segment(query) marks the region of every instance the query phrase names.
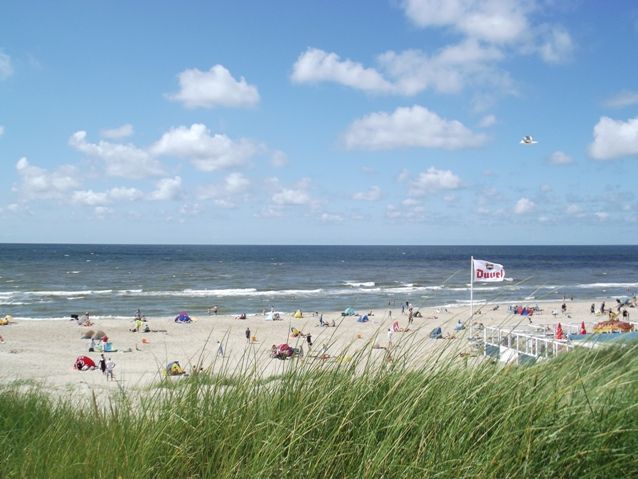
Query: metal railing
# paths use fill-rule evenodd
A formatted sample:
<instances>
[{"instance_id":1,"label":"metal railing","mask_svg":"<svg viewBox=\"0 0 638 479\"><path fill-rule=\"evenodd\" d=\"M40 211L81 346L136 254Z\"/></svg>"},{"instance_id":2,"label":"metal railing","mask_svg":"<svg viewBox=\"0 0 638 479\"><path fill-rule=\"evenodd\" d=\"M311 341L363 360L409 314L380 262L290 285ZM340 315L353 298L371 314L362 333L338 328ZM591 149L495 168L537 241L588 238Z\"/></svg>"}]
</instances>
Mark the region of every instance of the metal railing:
<instances>
[{"instance_id":1,"label":"metal railing","mask_svg":"<svg viewBox=\"0 0 638 479\"><path fill-rule=\"evenodd\" d=\"M483 332L484 340L484 344L496 347L505 347L514 352L536 358L550 358L574 349L574 345L547 337L536 336L528 333L512 330L506 330L495 327L485 327Z\"/></svg>"}]
</instances>

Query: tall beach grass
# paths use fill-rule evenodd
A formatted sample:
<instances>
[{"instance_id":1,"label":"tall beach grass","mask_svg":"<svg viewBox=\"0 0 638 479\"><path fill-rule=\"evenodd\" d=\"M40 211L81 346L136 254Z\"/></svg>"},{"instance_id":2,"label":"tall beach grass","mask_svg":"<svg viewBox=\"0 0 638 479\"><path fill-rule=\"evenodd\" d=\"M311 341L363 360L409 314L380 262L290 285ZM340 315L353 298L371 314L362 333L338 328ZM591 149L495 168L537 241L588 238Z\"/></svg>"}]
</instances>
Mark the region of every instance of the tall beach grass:
<instances>
[{"instance_id":1,"label":"tall beach grass","mask_svg":"<svg viewBox=\"0 0 638 479\"><path fill-rule=\"evenodd\" d=\"M107 407L73 399L52 399L36 387L4 387L0 393L0 477L106 478L195 477L281 478L406 477L465 478L483 477L550 478L638 477L638 350L637 346L591 351L577 351L533 366L501 366L486 362L465 367L459 361L441 360L416 368L405 361L368 363L365 355L327 366L320 361L288 362L280 375L264 379L250 367L215 375L204 371L133 397L128 392L112 397Z\"/></svg>"}]
</instances>

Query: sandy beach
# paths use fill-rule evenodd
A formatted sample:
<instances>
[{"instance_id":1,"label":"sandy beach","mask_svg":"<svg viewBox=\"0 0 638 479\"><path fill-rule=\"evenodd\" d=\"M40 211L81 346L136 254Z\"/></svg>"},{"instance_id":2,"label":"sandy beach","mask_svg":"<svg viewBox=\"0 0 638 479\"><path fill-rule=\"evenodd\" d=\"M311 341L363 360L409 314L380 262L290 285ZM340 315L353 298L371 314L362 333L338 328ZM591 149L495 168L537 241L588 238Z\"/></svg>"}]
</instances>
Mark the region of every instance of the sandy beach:
<instances>
[{"instance_id":1,"label":"sandy beach","mask_svg":"<svg viewBox=\"0 0 638 479\"><path fill-rule=\"evenodd\" d=\"M454 355L476 356L469 340L469 305L450 309L421 308L408 332L395 332L390 339L387 331L397 319L401 328L408 328L408 313L401 314L401 308L391 310L374 310L366 323L357 322L357 316L342 317L340 312L323 313L323 321L335 322L336 327L322 327L315 313L305 313L301 319L293 318L293 313L282 313L282 320L267 322L262 314L250 315L244 320L226 315L194 316L191 324L176 324L172 318L147 318L152 333L132 332L134 321L94 319L91 327L80 326L74 321L16 321L0 328L4 341L0 346L0 381L5 384L14 382L41 383L51 392L78 391L108 391L120 389L143 389L163 379L162 372L168 362L178 360L188 373L198 368L229 374L249 364L265 375L281 373L294 359L283 361L270 358L271 345L285 343L304 349L304 361L320 361L327 364L335 360L350 360L357 351L371 350L371 359L381 361L391 340L393 348L410 347L411 357L426 361L429 355L445 350ZM475 324L541 331L558 323L579 325L583 320L588 328L605 316L590 314L591 301L568 301L566 313L561 313L561 303L542 303L542 311L534 314L532 321L511 312L508 304L475 305ZM101 352L89 352L89 340L80 338L90 329L105 332L116 351L104 354L115 362L115 381L108 381L99 370L79 371L72 367L77 356L86 355L98 363ZM292 338L289 333L291 326L311 336L313 345L309 345L304 337ZM449 339L429 339L429 332L438 325ZM463 332L453 330L459 319L468 326ZM251 342L246 339L246 328L250 329ZM224 351L224 356L219 355L219 341ZM371 311L356 312L365 315ZM318 360L321 355L329 359Z\"/></svg>"}]
</instances>

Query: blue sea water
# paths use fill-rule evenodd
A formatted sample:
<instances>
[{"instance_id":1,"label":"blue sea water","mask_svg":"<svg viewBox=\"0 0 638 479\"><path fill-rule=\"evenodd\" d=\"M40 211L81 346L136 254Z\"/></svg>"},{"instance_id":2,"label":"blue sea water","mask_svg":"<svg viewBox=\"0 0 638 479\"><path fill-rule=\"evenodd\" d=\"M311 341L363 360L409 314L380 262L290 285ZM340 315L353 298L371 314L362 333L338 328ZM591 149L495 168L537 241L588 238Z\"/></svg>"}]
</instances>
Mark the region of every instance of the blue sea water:
<instances>
[{"instance_id":1,"label":"blue sea water","mask_svg":"<svg viewBox=\"0 0 638 479\"><path fill-rule=\"evenodd\" d=\"M469 303L470 256L504 264L509 282L475 284L474 297L476 301L537 303L569 297L597 300L635 294L638 290L638 246L268 246L70 245L0 244L0 316L7 314L24 319L68 319L70 314L89 311L93 316L130 318L139 307L146 316L171 316L184 309L196 315L206 314L208 308L217 303L222 313L258 313L273 308L279 311L336 311L351 306L359 310L378 308L399 308L406 300L417 306L451 306Z\"/></svg>"}]
</instances>

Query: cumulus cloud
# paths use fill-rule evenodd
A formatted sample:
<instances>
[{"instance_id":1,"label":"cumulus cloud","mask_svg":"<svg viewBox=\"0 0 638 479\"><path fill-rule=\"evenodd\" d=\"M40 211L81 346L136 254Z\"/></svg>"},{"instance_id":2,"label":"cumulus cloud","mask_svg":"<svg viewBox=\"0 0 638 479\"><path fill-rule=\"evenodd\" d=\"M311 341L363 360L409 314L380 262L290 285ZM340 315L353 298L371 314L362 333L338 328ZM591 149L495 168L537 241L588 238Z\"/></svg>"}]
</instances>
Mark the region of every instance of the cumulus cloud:
<instances>
[{"instance_id":1,"label":"cumulus cloud","mask_svg":"<svg viewBox=\"0 0 638 479\"><path fill-rule=\"evenodd\" d=\"M5 127L2 125L0 125L0 137L2 137L3 136L5 131Z\"/></svg>"},{"instance_id":2,"label":"cumulus cloud","mask_svg":"<svg viewBox=\"0 0 638 479\"><path fill-rule=\"evenodd\" d=\"M84 131L77 131L69 138L69 145L75 149L89 156L97 158L101 160L105 163L105 171L108 176L121 177L135 179L161 175L163 174L163 169L160 163L155 159L146 151L131 144L127 144L113 143L102 140L96 143L91 143L86 141L87 133Z\"/></svg>"},{"instance_id":3,"label":"cumulus cloud","mask_svg":"<svg viewBox=\"0 0 638 479\"><path fill-rule=\"evenodd\" d=\"M213 171L225 168L235 167L244 164L252 157L263 150L263 147L250 140L245 139L233 140L223 134L212 134L204 124L194 124L189 127L182 126L174 128L163 134L161 138L151 147L151 152L156 155L172 156L189 160L196 168L202 171Z\"/></svg>"},{"instance_id":4,"label":"cumulus cloud","mask_svg":"<svg viewBox=\"0 0 638 479\"><path fill-rule=\"evenodd\" d=\"M341 215L337 214L325 213L325 212L321 214L320 219L322 222L329 223L341 223L344 221L344 217Z\"/></svg>"},{"instance_id":5,"label":"cumulus cloud","mask_svg":"<svg viewBox=\"0 0 638 479\"><path fill-rule=\"evenodd\" d=\"M16 170L22 182L14 189L28 199L49 199L62 198L71 193L69 192L80 185L74 168L70 166L63 166L53 171L48 171L39 167L31 165L26 157L21 157L16 164Z\"/></svg>"},{"instance_id":6,"label":"cumulus cloud","mask_svg":"<svg viewBox=\"0 0 638 479\"><path fill-rule=\"evenodd\" d=\"M594 213L594 216L600 221L605 221L609 218L609 214L607 212L602 211Z\"/></svg>"},{"instance_id":7,"label":"cumulus cloud","mask_svg":"<svg viewBox=\"0 0 638 479\"><path fill-rule=\"evenodd\" d=\"M182 189L181 191L182 181L181 177L177 176L173 178L166 178L162 179L157 182L155 190L149 195L149 199L158 201L175 200L179 199L181 197Z\"/></svg>"},{"instance_id":8,"label":"cumulus cloud","mask_svg":"<svg viewBox=\"0 0 638 479\"><path fill-rule=\"evenodd\" d=\"M235 207L235 198L244 196L248 193L251 181L240 172L233 172L226 176L221 185L212 185L201 188L198 193L198 198L204 200L209 199L213 199L215 204L220 207L229 208Z\"/></svg>"},{"instance_id":9,"label":"cumulus cloud","mask_svg":"<svg viewBox=\"0 0 638 479\"><path fill-rule=\"evenodd\" d=\"M608 99L604 103L604 105L611 108L622 108L636 104L638 104L638 92L631 91L627 90L623 90Z\"/></svg>"},{"instance_id":10,"label":"cumulus cloud","mask_svg":"<svg viewBox=\"0 0 638 479\"><path fill-rule=\"evenodd\" d=\"M548 160L550 164L557 165L565 165L572 164L574 161L572 157L561 151L554 151L550 156Z\"/></svg>"},{"instance_id":11,"label":"cumulus cloud","mask_svg":"<svg viewBox=\"0 0 638 479\"><path fill-rule=\"evenodd\" d=\"M0 50L0 79L2 80L6 79L12 75L14 71L12 66L11 57L7 54Z\"/></svg>"},{"instance_id":12,"label":"cumulus cloud","mask_svg":"<svg viewBox=\"0 0 638 479\"><path fill-rule=\"evenodd\" d=\"M374 69L364 67L359 63L346 59L342 59L335 53L329 53L316 48L310 48L299 56L293 67L291 78L294 83L314 83L324 81L331 81L366 91L383 92L393 91L393 86L383 78L381 74Z\"/></svg>"},{"instance_id":13,"label":"cumulus cloud","mask_svg":"<svg viewBox=\"0 0 638 479\"><path fill-rule=\"evenodd\" d=\"M563 27L553 27L544 34L542 42L539 47L539 51L542 59L549 63L561 63L567 60L571 55L574 48L574 43L569 33Z\"/></svg>"},{"instance_id":14,"label":"cumulus cloud","mask_svg":"<svg viewBox=\"0 0 638 479\"><path fill-rule=\"evenodd\" d=\"M295 185L291 187L278 187L278 190L272 195L271 199L273 204L279 206L286 206L291 205L295 206L308 205L312 205L316 203L310 195L310 179L304 178Z\"/></svg>"},{"instance_id":15,"label":"cumulus cloud","mask_svg":"<svg viewBox=\"0 0 638 479\"><path fill-rule=\"evenodd\" d=\"M120 201L134 201L142 199L143 193L139 190L135 188L115 187L103 192L95 192L92 190L77 190L72 193L70 197L72 203L88 206L99 206L108 205Z\"/></svg>"},{"instance_id":16,"label":"cumulus cloud","mask_svg":"<svg viewBox=\"0 0 638 479\"><path fill-rule=\"evenodd\" d=\"M607 117L601 117L599 121L595 126L593 131L594 141L590 146L589 151L591 156L597 160L609 160L626 156L634 156L638 155L638 117L630 119L625 122Z\"/></svg>"},{"instance_id":17,"label":"cumulus cloud","mask_svg":"<svg viewBox=\"0 0 638 479\"><path fill-rule=\"evenodd\" d=\"M116 139L123 138L131 136L134 132L133 126L130 124L125 124L118 127L110 129L105 129L101 130L100 135L105 138L112 139Z\"/></svg>"},{"instance_id":18,"label":"cumulus cloud","mask_svg":"<svg viewBox=\"0 0 638 479\"><path fill-rule=\"evenodd\" d=\"M358 192L354 193L352 197L354 200L367 201L378 201L381 197L381 189L377 186L372 186L369 191L362 192Z\"/></svg>"},{"instance_id":19,"label":"cumulus cloud","mask_svg":"<svg viewBox=\"0 0 638 479\"><path fill-rule=\"evenodd\" d=\"M422 196L431 193L437 192L441 190L451 190L458 189L461 185L461 179L450 170L439 170L434 167L430 167L427 171L421 173L413 180L408 184L410 185L409 192L410 196Z\"/></svg>"},{"instance_id":20,"label":"cumulus cloud","mask_svg":"<svg viewBox=\"0 0 638 479\"><path fill-rule=\"evenodd\" d=\"M220 106L227 107L244 107L256 105L261 100L256 87L247 83L243 76L237 81L224 66L218 64L203 72L196 68L183 71L178 76L181 91L167 97L172 100L180 102L188 108L212 108Z\"/></svg>"},{"instance_id":21,"label":"cumulus cloud","mask_svg":"<svg viewBox=\"0 0 638 479\"><path fill-rule=\"evenodd\" d=\"M437 91L450 93L461 91L468 83L496 85L503 91L511 91L509 76L492 65L503 58L503 54L495 47L483 45L472 39L448 46L431 55L417 49L413 49L400 52L388 51L378 56L376 60L378 68L365 67L359 63L348 60L343 60L335 53L330 53L317 49L310 49L301 55L293 68L292 80L297 83L333 82L364 91L390 94L413 95L430 88Z\"/></svg>"},{"instance_id":22,"label":"cumulus cloud","mask_svg":"<svg viewBox=\"0 0 638 479\"><path fill-rule=\"evenodd\" d=\"M574 42L568 31L560 25L534 24L532 15L540 9L535 1L515 2L504 0L402 0L401 5L406 15L415 25L425 28L445 28L458 34L467 39L494 46L503 51L507 46L513 51L538 53L546 63L560 63L568 59L574 49Z\"/></svg>"},{"instance_id":23,"label":"cumulus cloud","mask_svg":"<svg viewBox=\"0 0 638 479\"><path fill-rule=\"evenodd\" d=\"M516 203L514 207L514 213L520 215L527 214L531 212L536 208L536 204L531 200L522 196Z\"/></svg>"},{"instance_id":24,"label":"cumulus cloud","mask_svg":"<svg viewBox=\"0 0 638 479\"><path fill-rule=\"evenodd\" d=\"M582 214L582 209L580 205L571 203L567 206L565 211L568 215L573 216L581 216Z\"/></svg>"},{"instance_id":25,"label":"cumulus cloud","mask_svg":"<svg viewBox=\"0 0 638 479\"><path fill-rule=\"evenodd\" d=\"M480 127L485 128L492 126L496 123L496 117L493 115L487 115L480 119L479 125Z\"/></svg>"},{"instance_id":26,"label":"cumulus cloud","mask_svg":"<svg viewBox=\"0 0 638 479\"><path fill-rule=\"evenodd\" d=\"M285 166L288 162L288 160L287 156L284 152L279 150L276 150L272 152L271 157L271 164L276 167L281 167Z\"/></svg>"},{"instance_id":27,"label":"cumulus cloud","mask_svg":"<svg viewBox=\"0 0 638 479\"><path fill-rule=\"evenodd\" d=\"M421 106L416 105L412 107L399 107L393 113L379 112L373 113L355 121L350 125L344 136L344 143L348 149L360 149L377 150L410 147L456 149L476 147L484 143L486 139L484 135L474 133L460 122L455 120L447 120Z\"/></svg>"},{"instance_id":28,"label":"cumulus cloud","mask_svg":"<svg viewBox=\"0 0 638 479\"><path fill-rule=\"evenodd\" d=\"M490 0L478 1L456 0L403 0L402 5L408 18L416 25L422 27L446 27L468 36L492 43L510 43L521 39L527 32L529 28L527 16L529 12L525 2L512 2L505 0Z\"/></svg>"}]
</instances>

